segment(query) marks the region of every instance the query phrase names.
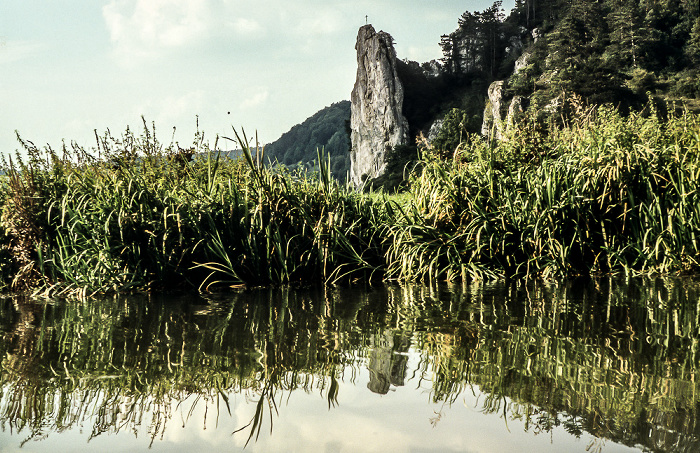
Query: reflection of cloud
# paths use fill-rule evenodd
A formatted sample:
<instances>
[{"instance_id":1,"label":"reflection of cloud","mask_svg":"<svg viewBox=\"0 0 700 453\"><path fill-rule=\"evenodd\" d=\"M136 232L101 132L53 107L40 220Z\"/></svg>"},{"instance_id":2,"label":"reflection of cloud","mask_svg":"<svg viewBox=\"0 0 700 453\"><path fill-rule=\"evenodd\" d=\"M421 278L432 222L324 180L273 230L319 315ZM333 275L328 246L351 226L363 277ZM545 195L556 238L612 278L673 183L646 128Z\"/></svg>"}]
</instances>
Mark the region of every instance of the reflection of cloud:
<instances>
[{"instance_id":1,"label":"reflection of cloud","mask_svg":"<svg viewBox=\"0 0 700 453\"><path fill-rule=\"evenodd\" d=\"M46 46L42 43L31 41L10 41L8 42L3 39L0 39L0 64L6 64L15 62L34 56L46 48Z\"/></svg>"},{"instance_id":2,"label":"reflection of cloud","mask_svg":"<svg viewBox=\"0 0 700 453\"><path fill-rule=\"evenodd\" d=\"M426 403L426 394L410 388L381 397L365 389L369 378L367 371L363 369L356 377L356 383L339 381L339 405L329 410L323 395L313 392L295 391L278 395L278 413L273 414L273 427L270 435L268 410L274 410L266 406L261 433L257 443L254 438L244 451L259 452L268 451L385 452L446 451L470 451L472 442L479 446L482 435L466 428L484 419L483 414L477 411L455 410L436 404ZM237 406L234 411L239 423L247 423L255 411L255 399L243 405L243 411ZM441 426L436 429L430 424L429 417L434 415L436 410L443 410L446 414ZM241 449L251 432L245 430L233 436L232 443ZM480 448L475 451L495 452L505 450L496 448ZM491 435L493 431L483 430L486 436ZM293 438L293 448L289 447Z\"/></svg>"},{"instance_id":3,"label":"reflection of cloud","mask_svg":"<svg viewBox=\"0 0 700 453\"><path fill-rule=\"evenodd\" d=\"M270 93L266 89L261 91L260 91L248 98L241 102L240 107L243 111L260 105L264 103L267 99Z\"/></svg>"}]
</instances>

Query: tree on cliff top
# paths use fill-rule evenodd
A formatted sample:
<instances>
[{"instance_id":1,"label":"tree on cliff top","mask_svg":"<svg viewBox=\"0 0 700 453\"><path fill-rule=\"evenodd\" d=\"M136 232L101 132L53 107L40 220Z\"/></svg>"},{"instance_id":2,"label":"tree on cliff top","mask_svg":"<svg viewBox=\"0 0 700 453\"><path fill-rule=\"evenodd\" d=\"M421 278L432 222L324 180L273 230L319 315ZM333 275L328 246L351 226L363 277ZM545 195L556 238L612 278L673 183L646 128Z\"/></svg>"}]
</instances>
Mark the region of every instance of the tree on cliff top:
<instances>
[{"instance_id":1,"label":"tree on cliff top","mask_svg":"<svg viewBox=\"0 0 700 453\"><path fill-rule=\"evenodd\" d=\"M448 35L443 35L440 43L443 53L442 62L447 71L453 73L460 73L476 71L483 71L491 78L495 77L499 61L503 51L501 27L505 17L502 7L502 1L498 0L489 8L481 12L472 13L468 11L463 14L458 21L459 25L457 30Z\"/></svg>"}]
</instances>

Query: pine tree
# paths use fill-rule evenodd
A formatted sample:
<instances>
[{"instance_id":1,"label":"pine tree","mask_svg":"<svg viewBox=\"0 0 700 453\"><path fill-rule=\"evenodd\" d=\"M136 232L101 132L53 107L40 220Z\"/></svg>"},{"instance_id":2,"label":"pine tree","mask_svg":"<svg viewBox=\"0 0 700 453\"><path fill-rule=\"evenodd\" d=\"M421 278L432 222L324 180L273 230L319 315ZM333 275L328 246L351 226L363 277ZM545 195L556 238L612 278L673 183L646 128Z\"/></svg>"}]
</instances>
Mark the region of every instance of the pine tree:
<instances>
[{"instance_id":1,"label":"pine tree","mask_svg":"<svg viewBox=\"0 0 700 453\"><path fill-rule=\"evenodd\" d=\"M477 14L483 38L483 53L484 69L491 78L495 77L498 66L497 60L500 55L501 46L500 33L501 26L505 18L502 8L502 1L498 0L489 8L482 12Z\"/></svg>"},{"instance_id":2,"label":"pine tree","mask_svg":"<svg viewBox=\"0 0 700 453\"><path fill-rule=\"evenodd\" d=\"M480 22L477 15L467 11L458 19L459 27L457 31L459 38L460 44L464 50L465 57L465 61L460 61L460 66L468 71L470 71L478 68L479 60L479 47L482 45L479 38Z\"/></svg>"},{"instance_id":3,"label":"pine tree","mask_svg":"<svg viewBox=\"0 0 700 453\"><path fill-rule=\"evenodd\" d=\"M502 1L498 0L489 8L481 12L472 13L467 11L460 17L458 29L449 35L443 35L440 43L443 53L443 62L450 72L467 72L480 70L486 72L492 79L496 74L503 47L501 40L501 29L505 18L502 8Z\"/></svg>"},{"instance_id":4,"label":"pine tree","mask_svg":"<svg viewBox=\"0 0 700 453\"><path fill-rule=\"evenodd\" d=\"M692 64L696 65L700 65L700 16L695 21L692 28L688 42L685 48L685 52Z\"/></svg>"},{"instance_id":5,"label":"pine tree","mask_svg":"<svg viewBox=\"0 0 700 453\"><path fill-rule=\"evenodd\" d=\"M454 52L455 48L453 39L452 35L442 35L441 38L440 46L442 50L443 56L441 60L444 68L449 72L454 72L454 65L455 57Z\"/></svg>"},{"instance_id":6,"label":"pine tree","mask_svg":"<svg viewBox=\"0 0 700 453\"><path fill-rule=\"evenodd\" d=\"M646 48L652 41L652 29L645 20L646 16L640 6L638 0L622 0L616 2L615 8L608 16L611 43L610 52L620 63L633 69L642 66Z\"/></svg>"}]
</instances>

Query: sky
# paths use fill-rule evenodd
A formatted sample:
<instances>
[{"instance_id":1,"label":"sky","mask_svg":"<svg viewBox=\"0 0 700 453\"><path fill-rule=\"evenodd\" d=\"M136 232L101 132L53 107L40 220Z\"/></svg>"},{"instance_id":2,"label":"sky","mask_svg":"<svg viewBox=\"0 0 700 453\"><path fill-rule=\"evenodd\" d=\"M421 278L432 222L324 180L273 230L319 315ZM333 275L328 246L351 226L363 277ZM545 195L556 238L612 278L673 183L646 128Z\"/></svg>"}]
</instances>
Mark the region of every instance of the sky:
<instances>
[{"instance_id":1,"label":"sky","mask_svg":"<svg viewBox=\"0 0 700 453\"><path fill-rule=\"evenodd\" d=\"M23 0L0 0L0 155L9 155L21 148L14 131L41 148L48 144L55 149L73 142L88 149L95 146L95 129L101 136L108 130L118 138L128 126L135 131L143 130L142 117L154 127L161 143L174 141L183 147L193 144L197 123L212 147L217 136L231 136L233 127L268 143L323 108L350 97L356 75L355 43L358 29L368 20L377 30L384 30L394 36L398 57L422 62L440 58L439 36L456 30L458 17L466 11L480 11L492 5L492 0L295 0ZM509 10L515 0L505 0L503 6ZM221 140L218 145L225 149L234 147Z\"/></svg>"}]
</instances>

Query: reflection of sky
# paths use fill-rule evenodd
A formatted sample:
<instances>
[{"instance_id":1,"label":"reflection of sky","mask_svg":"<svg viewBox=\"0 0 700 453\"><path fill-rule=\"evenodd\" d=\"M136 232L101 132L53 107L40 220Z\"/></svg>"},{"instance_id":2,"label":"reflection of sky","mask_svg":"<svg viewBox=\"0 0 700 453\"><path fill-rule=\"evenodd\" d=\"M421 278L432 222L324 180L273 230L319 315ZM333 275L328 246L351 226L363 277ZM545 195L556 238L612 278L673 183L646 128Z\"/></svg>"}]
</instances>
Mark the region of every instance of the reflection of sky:
<instances>
[{"instance_id":1,"label":"reflection of sky","mask_svg":"<svg viewBox=\"0 0 700 453\"><path fill-rule=\"evenodd\" d=\"M85 420L82 429L76 428L60 433L53 432L43 441L29 441L21 450L18 445L26 436L26 432L13 435L8 430L0 433L0 451L4 453L109 451L114 452L150 451L155 452L204 452L227 451L266 452L274 451L295 452L499 452L509 451L528 452L577 452L596 451L593 437L584 433L579 440L569 435L560 427L551 432L534 435L532 430L525 432L523 422L503 419L503 413L483 414L478 407L484 399L478 388L467 388L452 406L432 403L430 391L431 383L411 374L417 368L418 356L412 352L408 366L409 372L404 386L392 387L385 396L368 391L369 371L363 366L354 383L350 381L348 371L344 382L340 382L337 406L329 409L325 391L315 390L278 394L276 400L280 415L272 416L273 430L270 436L270 417L267 411L258 442L253 441L243 450L249 433L246 429L232 437L232 432L246 424L255 413L255 403L241 394L229 394L232 415L228 414L224 402L220 400L218 421L216 403L210 401L207 408L201 398L189 414L195 398L191 397L177 407L175 402L164 436L156 439L149 450L148 417L136 436L127 428L118 434L104 434L87 442L94 420ZM608 453L640 451L607 441L602 451Z\"/></svg>"}]
</instances>

